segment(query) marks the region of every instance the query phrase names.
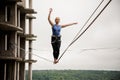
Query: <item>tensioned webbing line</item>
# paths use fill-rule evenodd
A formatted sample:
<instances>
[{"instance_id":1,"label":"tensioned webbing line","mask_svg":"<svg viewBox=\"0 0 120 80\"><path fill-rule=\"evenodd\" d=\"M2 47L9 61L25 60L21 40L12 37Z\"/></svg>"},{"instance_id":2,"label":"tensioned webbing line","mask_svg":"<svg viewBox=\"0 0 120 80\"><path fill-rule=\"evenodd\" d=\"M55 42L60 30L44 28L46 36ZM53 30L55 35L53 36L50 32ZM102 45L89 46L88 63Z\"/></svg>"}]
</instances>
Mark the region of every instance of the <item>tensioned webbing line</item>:
<instances>
[{"instance_id":1,"label":"tensioned webbing line","mask_svg":"<svg viewBox=\"0 0 120 80\"><path fill-rule=\"evenodd\" d=\"M40 58L49 62L53 62L53 61L43 57L36 54L31 53L33 54L31 55L33 55ZM13 45L17 48L25 52L26 54L25 55L29 53L29 50L27 53L25 49L18 46L16 45L18 44L11 44Z\"/></svg>"},{"instance_id":2,"label":"tensioned webbing line","mask_svg":"<svg viewBox=\"0 0 120 80\"><path fill-rule=\"evenodd\" d=\"M77 38L80 33L90 20L92 17L96 12L102 4L104 1L105 0L102 0L95 10L93 12L88 19L84 24L83 26L76 35L68 46L64 51L58 60L59 62L60 59L68 49L72 44L71 43Z\"/></svg>"},{"instance_id":3,"label":"tensioned webbing line","mask_svg":"<svg viewBox=\"0 0 120 80\"><path fill-rule=\"evenodd\" d=\"M81 54L83 51L85 51L96 50L94 51L99 50L105 50L112 49L116 49L120 50L120 48L114 47L110 47L112 48L91 48L85 49L87 48L81 49L79 50L82 50ZM44 60L49 62L53 62L53 61L46 58L38 55L37 54L33 54L32 52L32 55ZM12 44L12 46L14 46L19 49L25 52L25 54L26 54L30 53L27 51L27 53L25 49L18 46L19 45ZM35 48L34 50L36 50ZM39 51L38 49L37 51Z\"/></svg>"},{"instance_id":4,"label":"tensioned webbing line","mask_svg":"<svg viewBox=\"0 0 120 80\"><path fill-rule=\"evenodd\" d=\"M71 42L68 46L64 51L61 56L65 55L64 54L68 49L71 45L72 42L77 38L80 33L90 20L92 17L96 12L101 5L104 1L105 0L102 0L100 3L91 15L88 19L83 26L79 31Z\"/></svg>"},{"instance_id":5,"label":"tensioned webbing line","mask_svg":"<svg viewBox=\"0 0 120 80\"><path fill-rule=\"evenodd\" d=\"M76 39L73 39L75 40L71 42L62 54L59 58L58 61L60 61L60 60L65 53L71 45L79 39L91 26L101 14L109 4L112 0L109 0L109 1L103 8L99 13L88 26Z\"/></svg>"},{"instance_id":6,"label":"tensioned webbing line","mask_svg":"<svg viewBox=\"0 0 120 80\"><path fill-rule=\"evenodd\" d=\"M24 50L26 49L22 48L16 44L14 43L9 43L10 47L10 48L14 49L16 46L16 48L21 50L25 52L25 57L27 53L28 54L31 52ZM39 58L49 62L53 62L53 61L46 58L38 55L37 54L33 54L33 53L31 54ZM0 31L0 35L2 34L6 34L2 31ZM11 51L10 53L12 53Z\"/></svg>"},{"instance_id":7,"label":"tensioned webbing line","mask_svg":"<svg viewBox=\"0 0 120 80\"><path fill-rule=\"evenodd\" d=\"M95 14L98 9L102 4L104 1L105 0L102 0L100 3L90 16L87 20L79 31L76 35L72 41L73 42L77 37L80 33L90 20L94 14Z\"/></svg>"},{"instance_id":8,"label":"tensioned webbing line","mask_svg":"<svg viewBox=\"0 0 120 80\"><path fill-rule=\"evenodd\" d=\"M105 0L102 0L95 10L94 11L90 16L83 26L76 35L72 41L73 42L77 37L86 25L95 13L104 1ZM40 58L42 58L43 59L51 62L51 60L49 60L40 56ZM65 53L67 50L67 49L63 52ZM36 50L35 48L34 50ZM36 56L38 56L37 54ZM69 44L69 46L70 46L70 45ZM37 49L37 51L38 51L38 50Z\"/></svg>"}]
</instances>

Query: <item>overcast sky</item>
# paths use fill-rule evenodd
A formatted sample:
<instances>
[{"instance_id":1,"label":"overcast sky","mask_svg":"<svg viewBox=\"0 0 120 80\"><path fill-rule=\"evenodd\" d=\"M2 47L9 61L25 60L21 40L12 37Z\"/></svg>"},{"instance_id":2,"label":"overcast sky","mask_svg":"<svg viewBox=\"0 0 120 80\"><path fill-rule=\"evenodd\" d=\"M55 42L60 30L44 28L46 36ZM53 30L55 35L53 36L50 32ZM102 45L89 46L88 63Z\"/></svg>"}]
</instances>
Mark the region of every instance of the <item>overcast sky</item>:
<instances>
[{"instance_id":1,"label":"overcast sky","mask_svg":"<svg viewBox=\"0 0 120 80\"><path fill-rule=\"evenodd\" d=\"M37 60L37 61L38 62L33 64L33 69L37 69L41 70L46 69L72 69L97 70L120 70L120 0L113 0L110 4L100 16L94 23L88 31L77 41L73 44L61 59L59 63L55 65L52 63L39 58L33 55L33 58ZM52 13L51 18L54 22L54 18L58 15L61 19L61 23L59 24L64 24L74 22L78 22L78 24L73 26L62 29L61 33L62 37L61 53L62 53L72 40L80 29L84 24L85 22L89 17L101 1L102 0L33 0L33 8L37 11L36 18L33 23L33 33L37 35L37 39L33 44L33 49L34 47L33 54L35 54L41 56L48 59L53 60L53 57L51 43L51 36L52 32L51 31L51 27L48 22L47 17L49 12L49 8L53 8L53 12ZM98 48L108 48L106 49L88 50L84 51L83 49L95 49ZM109 1L105 0L103 4L100 9ZM99 9L95 15L100 11Z\"/></svg>"}]
</instances>

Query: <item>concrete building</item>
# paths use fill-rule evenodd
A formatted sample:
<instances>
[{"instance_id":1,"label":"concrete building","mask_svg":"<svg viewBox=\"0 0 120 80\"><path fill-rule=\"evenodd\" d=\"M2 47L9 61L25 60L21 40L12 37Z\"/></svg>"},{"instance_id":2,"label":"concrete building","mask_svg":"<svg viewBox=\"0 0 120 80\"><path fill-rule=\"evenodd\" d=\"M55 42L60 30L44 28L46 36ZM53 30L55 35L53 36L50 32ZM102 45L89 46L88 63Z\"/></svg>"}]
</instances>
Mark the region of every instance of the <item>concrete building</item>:
<instances>
[{"instance_id":1,"label":"concrete building","mask_svg":"<svg viewBox=\"0 0 120 80\"><path fill-rule=\"evenodd\" d=\"M25 80L25 63L27 62L29 65L29 80L32 80L32 63L36 61L34 60L32 60L32 42L36 36L35 37L33 33L32 35L32 19L35 19L35 17L31 15L34 13L36 13L32 7L32 0L29 0L29 8L26 8L26 4L25 0L0 0L0 80ZM25 59L26 51L25 53L26 47L26 40L29 41L29 59L27 60ZM30 20L29 21L29 32L27 35L26 30L26 19Z\"/></svg>"}]
</instances>

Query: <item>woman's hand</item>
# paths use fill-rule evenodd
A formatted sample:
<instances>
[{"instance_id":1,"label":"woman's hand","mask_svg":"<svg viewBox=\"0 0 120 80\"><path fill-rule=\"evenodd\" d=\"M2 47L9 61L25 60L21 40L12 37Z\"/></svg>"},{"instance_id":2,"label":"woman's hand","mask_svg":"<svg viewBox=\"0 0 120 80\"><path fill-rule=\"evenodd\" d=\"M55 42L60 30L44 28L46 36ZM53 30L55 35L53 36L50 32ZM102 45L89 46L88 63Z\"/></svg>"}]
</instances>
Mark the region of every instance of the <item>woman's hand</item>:
<instances>
[{"instance_id":1,"label":"woman's hand","mask_svg":"<svg viewBox=\"0 0 120 80\"><path fill-rule=\"evenodd\" d=\"M72 24L79 24L76 22L74 23Z\"/></svg>"},{"instance_id":2,"label":"woman's hand","mask_svg":"<svg viewBox=\"0 0 120 80\"><path fill-rule=\"evenodd\" d=\"M53 10L51 7L49 10L50 14Z\"/></svg>"}]
</instances>

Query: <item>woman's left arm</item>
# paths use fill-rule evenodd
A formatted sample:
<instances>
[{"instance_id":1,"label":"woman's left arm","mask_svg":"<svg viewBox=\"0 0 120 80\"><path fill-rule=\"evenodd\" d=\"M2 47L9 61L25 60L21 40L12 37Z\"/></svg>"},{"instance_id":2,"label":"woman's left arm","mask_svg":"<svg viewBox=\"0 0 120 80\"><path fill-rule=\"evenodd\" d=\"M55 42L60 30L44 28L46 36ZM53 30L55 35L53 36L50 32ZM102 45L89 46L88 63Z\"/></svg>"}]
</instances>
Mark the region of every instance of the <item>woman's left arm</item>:
<instances>
[{"instance_id":1,"label":"woman's left arm","mask_svg":"<svg viewBox=\"0 0 120 80\"><path fill-rule=\"evenodd\" d=\"M73 23L62 25L60 26L63 28L74 25L79 24L76 22L74 23Z\"/></svg>"}]
</instances>

